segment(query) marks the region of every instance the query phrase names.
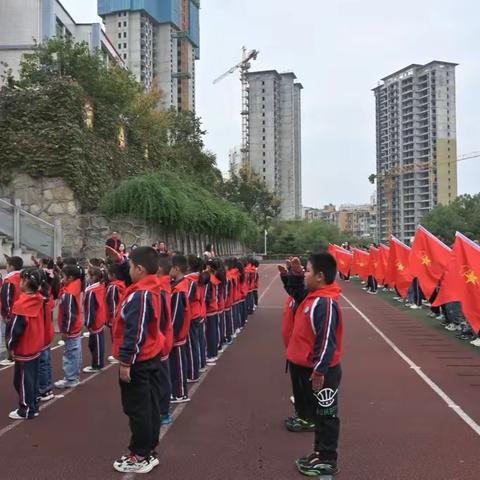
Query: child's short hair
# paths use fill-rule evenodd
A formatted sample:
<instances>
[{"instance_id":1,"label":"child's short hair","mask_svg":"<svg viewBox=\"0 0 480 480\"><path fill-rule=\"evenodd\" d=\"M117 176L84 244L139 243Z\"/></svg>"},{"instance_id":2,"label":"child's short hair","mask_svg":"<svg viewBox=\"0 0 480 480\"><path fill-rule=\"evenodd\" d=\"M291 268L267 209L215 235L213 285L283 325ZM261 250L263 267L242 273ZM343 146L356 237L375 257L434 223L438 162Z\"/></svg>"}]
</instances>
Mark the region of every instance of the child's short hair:
<instances>
[{"instance_id":1,"label":"child's short hair","mask_svg":"<svg viewBox=\"0 0 480 480\"><path fill-rule=\"evenodd\" d=\"M327 253L316 253L318 254L313 254L309 257L309 261L311 264L314 273L317 274L321 272L324 274L326 284L332 284L335 280L337 272L337 266L335 258L331 254Z\"/></svg>"},{"instance_id":2,"label":"child's short hair","mask_svg":"<svg viewBox=\"0 0 480 480\"><path fill-rule=\"evenodd\" d=\"M66 277L70 277L74 279L79 279L81 282L81 290L84 291L85 287L85 271L83 267L77 264L73 265L74 264L65 264L62 270L63 275Z\"/></svg>"},{"instance_id":3,"label":"child's short hair","mask_svg":"<svg viewBox=\"0 0 480 480\"><path fill-rule=\"evenodd\" d=\"M35 267L29 267L24 269L23 269L20 275L21 279L26 281L29 289L33 292L37 292L42 287L45 282L45 275L42 270Z\"/></svg>"},{"instance_id":4,"label":"child's short hair","mask_svg":"<svg viewBox=\"0 0 480 480\"><path fill-rule=\"evenodd\" d=\"M200 270L201 264L201 260L197 255L193 254L189 254L187 258L188 266L190 272L199 272Z\"/></svg>"},{"instance_id":5,"label":"child's short hair","mask_svg":"<svg viewBox=\"0 0 480 480\"><path fill-rule=\"evenodd\" d=\"M12 267L17 271L22 269L23 267L23 263L24 263L22 258L17 256L13 256L11 257L7 257L7 264Z\"/></svg>"},{"instance_id":6,"label":"child's short hair","mask_svg":"<svg viewBox=\"0 0 480 480\"><path fill-rule=\"evenodd\" d=\"M170 257L168 254L162 253L164 254L159 254L159 269L161 269L164 275L168 275L172 267L172 262Z\"/></svg>"},{"instance_id":7,"label":"child's short hair","mask_svg":"<svg viewBox=\"0 0 480 480\"><path fill-rule=\"evenodd\" d=\"M101 282L106 283L106 274L105 270L95 266L90 266L88 269L88 275L96 282Z\"/></svg>"},{"instance_id":8,"label":"child's short hair","mask_svg":"<svg viewBox=\"0 0 480 480\"><path fill-rule=\"evenodd\" d=\"M143 246L137 248L133 250L130 256L130 261L136 265L141 266L145 269L148 274L156 274L158 270L159 263L159 259L157 251L153 247Z\"/></svg>"},{"instance_id":9,"label":"child's short hair","mask_svg":"<svg viewBox=\"0 0 480 480\"><path fill-rule=\"evenodd\" d=\"M174 255L172 258L172 267L178 267L179 269L182 273L186 273L187 269L187 258L183 255Z\"/></svg>"}]
</instances>

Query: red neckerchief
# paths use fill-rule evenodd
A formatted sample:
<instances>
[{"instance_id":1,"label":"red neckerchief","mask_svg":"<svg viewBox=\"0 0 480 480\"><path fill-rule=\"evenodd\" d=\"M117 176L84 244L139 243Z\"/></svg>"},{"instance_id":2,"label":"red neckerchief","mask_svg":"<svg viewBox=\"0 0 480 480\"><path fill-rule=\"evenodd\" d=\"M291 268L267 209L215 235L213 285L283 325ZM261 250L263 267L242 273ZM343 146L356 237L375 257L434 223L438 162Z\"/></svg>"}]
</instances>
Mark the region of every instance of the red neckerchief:
<instances>
[{"instance_id":1,"label":"red neckerchief","mask_svg":"<svg viewBox=\"0 0 480 480\"><path fill-rule=\"evenodd\" d=\"M43 307L44 301L44 297L38 292L32 294L22 293L13 305L12 312L13 315L19 315L27 317L34 317L38 316L40 312Z\"/></svg>"},{"instance_id":2,"label":"red neckerchief","mask_svg":"<svg viewBox=\"0 0 480 480\"><path fill-rule=\"evenodd\" d=\"M334 299L332 300L338 301L341 293L341 289L335 281L334 283L324 286L314 291L309 292L306 298L328 297Z\"/></svg>"}]
</instances>

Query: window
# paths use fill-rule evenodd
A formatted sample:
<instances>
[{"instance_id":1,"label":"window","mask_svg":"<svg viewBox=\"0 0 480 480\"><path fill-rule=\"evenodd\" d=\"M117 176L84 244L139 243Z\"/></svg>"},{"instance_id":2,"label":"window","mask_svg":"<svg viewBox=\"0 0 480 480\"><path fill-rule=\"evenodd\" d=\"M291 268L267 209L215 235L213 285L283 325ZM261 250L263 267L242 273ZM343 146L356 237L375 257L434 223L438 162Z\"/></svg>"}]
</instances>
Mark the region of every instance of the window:
<instances>
[{"instance_id":1,"label":"window","mask_svg":"<svg viewBox=\"0 0 480 480\"><path fill-rule=\"evenodd\" d=\"M262 117L265 117L265 112L263 112L262 115Z\"/></svg>"},{"instance_id":2,"label":"window","mask_svg":"<svg viewBox=\"0 0 480 480\"><path fill-rule=\"evenodd\" d=\"M127 36L127 32L124 32L123 35L124 38L128 37Z\"/></svg>"},{"instance_id":3,"label":"window","mask_svg":"<svg viewBox=\"0 0 480 480\"><path fill-rule=\"evenodd\" d=\"M122 35L120 34L122 33L118 33L118 38L121 38Z\"/></svg>"},{"instance_id":4,"label":"window","mask_svg":"<svg viewBox=\"0 0 480 480\"><path fill-rule=\"evenodd\" d=\"M127 44L125 42L123 45L123 48L127 48Z\"/></svg>"},{"instance_id":5,"label":"window","mask_svg":"<svg viewBox=\"0 0 480 480\"><path fill-rule=\"evenodd\" d=\"M266 147L265 143L264 145L263 143L262 148L265 149Z\"/></svg>"},{"instance_id":6,"label":"window","mask_svg":"<svg viewBox=\"0 0 480 480\"><path fill-rule=\"evenodd\" d=\"M127 22L125 20L123 23L124 28L125 27L127 26Z\"/></svg>"},{"instance_id":7,"label":"window","mask_svg":"<svg viewBox=\"0 0 480 480\"><path fill-rule=\"evenodd\" d=\"M121 44L118 44L118 49L121 49Z\"/></svg>"},{"instance_id":8,"label":"window","mask_svg":"<svg viewBox=\"0 0 480 480\"><path fill-rule=\"evenodd\" d=\"M263 103L265 101L265 97L263 95L262 99Z\"/></svg>"},{"instance_id":9,"label":"window","mask_svg":"<svg viewBox=\"0 0 480 480\"><path fill-rule=\"evenodd\" d=\"M125 52L123 55L124 60L125 59L127 59L127 55Z\"/></svg>"},{"instance_id":10,"label":"window","mask_svg":"<svg viewBox=\"0 0 480 480\"><path fill-rule=\"evenodd\" d=\"M264 128L262 128L262 132L265 133L266 129ZM264 138L265 138L265 137L264 136Z\"/></svg>"},{"instance_id":11,"label":"window","mask_svg":"<svg viewBox=\"0 0 480 480\"><path fill-rule=\"evenodd\" d=\"M262 81L262 86L266 85L265 84L265 81Z\"/></svg>"},{"instance_id":12,"label":"window","mask_svg":"<svg viewBox=\"0 0 480 480\"><path fill-rule=\"evenodd\" d=\"M265 120L263 120L262 123L262 125L265 125Z\"/></svg>"},{"instance_id":13,"label":"window","mask_svg":"<svg viewBox=\"0 0 480 480\"><path fill-rule=\"evenodd\" d=\"M265 152L262 152L262 156L265 157L266 156Z\"/></svg>"},{"instance_id":14,"label":"window","mask_svg":"<svg viewBox=\"0 0 480 480\"><path fill-rule=\"evenodd\" d=\"M118 22L118 26L120 29L122 25L121 22Z\"/></svg>"},{"instance_id":15,"label":"window","mask_svg":"<svg viewBox=\"0 0 480 480\"><path fill-rule=\"evenodd\" d=\"M262 138L264 142L266 138L266 137L264 135Z\"/></svg>"}]
</instances>

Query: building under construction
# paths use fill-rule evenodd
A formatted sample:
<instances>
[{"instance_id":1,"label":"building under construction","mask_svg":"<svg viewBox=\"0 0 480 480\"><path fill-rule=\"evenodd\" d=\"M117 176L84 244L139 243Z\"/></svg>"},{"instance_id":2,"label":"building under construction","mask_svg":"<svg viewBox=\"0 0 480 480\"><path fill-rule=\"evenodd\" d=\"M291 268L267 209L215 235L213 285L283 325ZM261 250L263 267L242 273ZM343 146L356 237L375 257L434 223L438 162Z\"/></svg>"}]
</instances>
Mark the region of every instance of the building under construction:
<instances>
[{"instance_id":1,"label":"building under construction","mask_svg":"<svg viewBox=\"0 0 480 480\"><path fill-rule=\"evenodd\" d=\"M456 134L455 63L434 61L424 65L413 64L384 78L374 90L376 105L376 133L377 199L378 213L377 217L379 240L387 240L392 233L405 242L414 236L416 228L424 215L438 204L448 204L457 197L457 155Z\"/></svg>"},{"instance_id":2,"label":"building under construction","mask_svg":"<svg viewBox=\"0 0 480 480\"><path fill-rule=\"evenodd\" d=\"M302 85L296 81L295 73L279 73L275 70L248 72L248 102L245 108L248 113L247 132L248 162L253 171L259 174L269 188L278 194L280 201L280 217L284 219L302 218L301 145L301 95Z\"/></svg>"}]
</instances>

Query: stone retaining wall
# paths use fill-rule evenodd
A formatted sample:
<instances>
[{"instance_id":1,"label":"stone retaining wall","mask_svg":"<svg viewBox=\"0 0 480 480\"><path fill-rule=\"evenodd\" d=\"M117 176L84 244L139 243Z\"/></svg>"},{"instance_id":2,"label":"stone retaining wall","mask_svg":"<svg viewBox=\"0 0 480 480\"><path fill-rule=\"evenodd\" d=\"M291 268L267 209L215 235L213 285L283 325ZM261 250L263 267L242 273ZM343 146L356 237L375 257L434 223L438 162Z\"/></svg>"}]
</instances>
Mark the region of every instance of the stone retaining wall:
<instances>
[{"instance_id":1,"label":"stone retaining wall","mask_svg":"<svg viewBox=\"0 0 480 480\"><path fill-rule=\"evenodd\" d=\"M105 253L104 242L110 235L112 231L117 231L122 240L129 248L132 244L145 245L150 245L158 241L165 241L169 246L171 250L187 253L194 253L201 254L204 250L206 244L212 243L218 255L241 254L245 253L244 246L236 240L216 239L203 234L193 234L176 231L170 231L158 225L154 226L148 225L140 220L126 217L120 217L110 218L98 212L84 214L80 213L80 205L69 186L60 178L47 178L35 179L25 174L17 174L9 185L0 185L0 197L13 203L14 199L20 199L24 210L53 224L55 219L59 219L62 225L63 237L63 245L62 252L64 256L70 255L84 258L103 257Z\"/></svg>"}]
</instances>

